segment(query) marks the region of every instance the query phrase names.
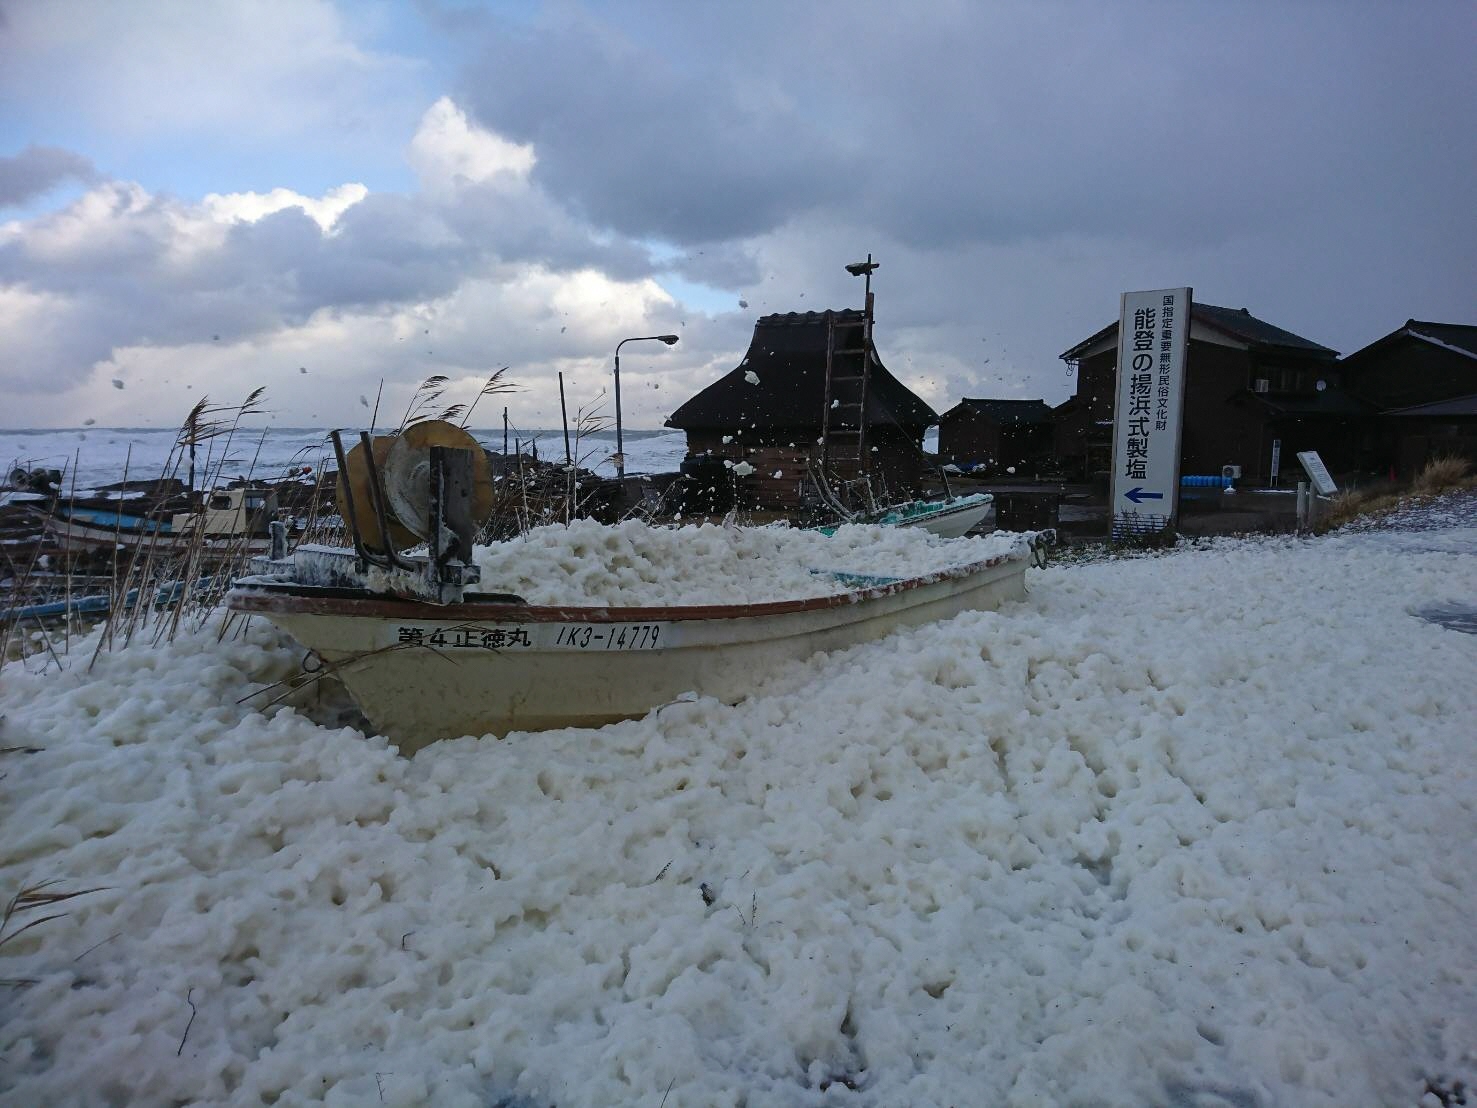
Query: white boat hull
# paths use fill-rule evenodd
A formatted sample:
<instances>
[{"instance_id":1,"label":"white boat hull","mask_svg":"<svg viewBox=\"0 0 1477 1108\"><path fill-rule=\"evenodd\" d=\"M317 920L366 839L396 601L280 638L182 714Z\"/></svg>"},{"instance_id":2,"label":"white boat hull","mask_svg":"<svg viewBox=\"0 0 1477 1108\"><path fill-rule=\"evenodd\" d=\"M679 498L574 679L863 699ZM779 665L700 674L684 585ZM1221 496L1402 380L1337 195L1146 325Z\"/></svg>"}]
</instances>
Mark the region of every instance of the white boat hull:
<instances>
[{"instance_id":1,"label":"white boat hull","mask_svg":"<svg viewBox=\"0 0 1477 1108\"><path fill-rule=\"evenodd\" d=\"M450 605L345 594L245 579L227 598L230 608L262 614L317 654L342 681L370 722L408 754L437 739L600 724L643 715L688 693L735 703L749 693L757 676L823 651L840 649L972 609L988 609L1023 596L1028 553L983 562L942 573L810 600L704 608L551 608L471 601Z\"/></svg>"},{"instance_id":2,"label":"white boat hull","mask_svg":"<svg viewBox=\"0 0 1477 1108\"><path fill-rule=\"evenodd\" d=\"M975 498L957 505L945 505L938 510L918 518L901 521L896 526L921 528L941 538L955 538L964 536L981 523L990 510L993 499L988 497L979 503Z\"/></svg>"}]
</instances>

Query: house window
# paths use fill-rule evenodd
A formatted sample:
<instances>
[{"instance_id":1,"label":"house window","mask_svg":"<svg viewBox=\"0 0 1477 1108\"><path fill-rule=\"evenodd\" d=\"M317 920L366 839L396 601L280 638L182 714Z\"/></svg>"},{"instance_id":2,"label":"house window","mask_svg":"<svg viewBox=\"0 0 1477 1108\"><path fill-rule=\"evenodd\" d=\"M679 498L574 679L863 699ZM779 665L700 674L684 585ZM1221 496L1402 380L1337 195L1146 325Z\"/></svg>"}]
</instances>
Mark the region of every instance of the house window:
<instances>
[{"instance_id":1,"label":"house window","mask_svg":"<svg viewBox=\"0 0 1477 1108\"><path fill-rule=\"evenodd\" d=\"M1266 366L1253 371L1253 379L1263 379L1268 382L1267 391L1279 393L1303 393L1313 391L1314 375L1311 370L1301 367L1275 366Z\"/></svg>"}]
</instances>

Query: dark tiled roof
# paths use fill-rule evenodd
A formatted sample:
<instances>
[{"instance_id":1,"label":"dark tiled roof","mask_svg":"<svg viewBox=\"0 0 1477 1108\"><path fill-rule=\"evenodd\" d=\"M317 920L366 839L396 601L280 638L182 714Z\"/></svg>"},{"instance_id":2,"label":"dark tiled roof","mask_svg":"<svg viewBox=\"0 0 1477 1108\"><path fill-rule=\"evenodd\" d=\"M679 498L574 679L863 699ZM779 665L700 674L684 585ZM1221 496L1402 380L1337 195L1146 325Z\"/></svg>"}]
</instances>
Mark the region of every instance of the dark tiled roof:
<instances>
[{"instance_id":1,"label":"dark tiled roof","mask_svg":"<svg viewBox=\"0 0 1477 1108\"><path fill-rule=\"evenodd\" d=\"M1052 409L1041 400L993 399L978 399L965 397L957 407L967 407L977 412L988 416L1002 426L1047 424L1052 422Z\"/></svg>"},{"instance_id":2,"label":"dark tiled roof","mask_svg":"<svg viewBox=\"0 0 1477 1108\"><path fill-rule=\"evenodd\" d=\"M1445 400L1386 411L1383 415L1402 417L1441 416L1477 416L1477 393Z\"/></svg>"},{"instance_id":3,"label":"dark tiled roof","mask_svg":"<svg viewBox=\"0 0 1477 1108\"><path fill-rule=\"evenodd\" d=\"M825 404L825 372L829 322L858 323L863 312L853 309L816 312L773 314L758 319L748 352L737 367L681 405L665 423L678 429L821 428ZM888 372L879 360L874 361L870 375L866 414L869 424L893 424L919 431L939 420L932 408ZM760 380L756 386L745 377L751 372Z\"/></svg>"},{"instance_id":4,"label":"dark tiled roof","mask_svg":"<svg viewBox=\"0 0 1477 1108\"><path fill-rule=\"evenodd\" d=\"M1214 328L1241 340L1254 347L1276 348L1332 358L1336 358L1338 352L1250 315L1248 308L1233 309L1193 301L1192 306L1192 320ZM1078 352L1117 332L1116 320L1060 355L1063 359L1073 360Z\"/></svg>"},{"instance_id":5,"label":"dark tiled roof","mask_svg":"<svg viewBox=\"0 0 1477 1108\"><path fill-rule=\"evenodd\" d=\"M1337 357L1336 351L1252 316L1247 308L1233 309L1195 302L1192 306L1192 317L1217 328L1256 346L1268 346L1307 351Z\"/></svg>"},{"instance_id":6,"label":"dark tiled roof","mask_svg":"<svg viewBox=\"0 0 1477 1108\"><path fill-rule=\"evenodd\" d=\"M1367 357L1392 345L1404 338L1414 338L1477 360L1477 326L1423 321L1410 319L1401 327L1349 355L1343 360L1347 363L1360 363Z\"/></svg>"},{"instance_id":7,"label":"dark tiled roof","mask_svg":"<svg viewBox=\"0 0 1477 1108\"><path fill-rule=\"evenodd\" d=\"M821 311L774 313L759 317L755 327L801 327L812 329L819 326L823 332L831 317L839 323L859 323L863 321L863 312L858 309L830 309ZM822 333L822 345L824 345L824 333Z\"/></svg>"},{"instance_id":8,"label":"dark tiled roof","mask_svg":"<svg viewBox=\"0 0 1477 1108\"><path fill-rule=\"evenodd\" d=\"M1407 321L1405 330L1443 346L1457 349L1477 359L1477 326L1412 320Z\"/></svg>"}]
</instances>

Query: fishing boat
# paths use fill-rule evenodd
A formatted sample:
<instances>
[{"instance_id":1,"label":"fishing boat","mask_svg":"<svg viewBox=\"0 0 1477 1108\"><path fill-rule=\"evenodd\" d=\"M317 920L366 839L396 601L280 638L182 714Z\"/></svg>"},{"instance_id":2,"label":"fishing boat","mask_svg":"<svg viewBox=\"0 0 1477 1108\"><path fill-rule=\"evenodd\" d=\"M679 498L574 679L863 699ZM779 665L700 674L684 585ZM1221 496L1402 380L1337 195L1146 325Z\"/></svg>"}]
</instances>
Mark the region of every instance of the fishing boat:
<instances>
[{"instance_id":1,"label":"fishing boat","mask_svg":"<svg viewBox=\"0 0 1477 1108\"><path fill-rule=\"evenodd\" d=\"M238 580L225 600L229 609L263 616L307 647L342 682L371 724L409 754L438 739L607 723L640 716L687 695L709 696L732 704L749 693L756 675L821 651L839 649L972 609L988 609L1024 595L1024 571L1049 535L1025 535L1007 554L923 576L899 578L828 574L836 588L828 595L751 604L665 607L539 606L514 595L480 592L480 571L471 559L471 517L465 506L477 484L473 451L433 446L426 466L416 461L416 447L379 452L366 434L355 452L368 475L358 482L339 442L341 507L355 541L354 549L302 545L291 555L261 560L255 574ZM426 540L427 553L410 555L365 542L365 535L388 536L400 525ZM355 504L354 487L368 492L368 504ZM376 451L385 458L386 479L379 479ZM373 521L360 520L359 507L373 508ZM433 504L427 512L413 502L428 495Z\"/></svg>"},{"instance_id":2,"label":"fishing boat","mask_svg":"<svg viewBox=\"0 0 1477 1108\"><path fill-rule=\"evenodd\" d=\"M733 704L747 695L757 675L826 650L840 649L972 609L989 609L1024 595L1024 573L1032 551L1027 541L1017 553L913 578L865 578L833 574L838 591L822 597L742 605L619 608L532 606L515 597L467 592L453 604L376 594L366 587L342 584L353 577L349 552L301 548L294 562L238 581L226 600L229 608L262 615L314 652L343 683L369 721L408 753L440 738L601 724L638 716L691 692ZM325 563L346 558L336 574Z\"/></svg>"},{"instance_id":3,"label":"fishing boat","mask_svg":"<svg viewBox=\"0 0 1477 1108\"><path fill-rule=\"evenodd\" d=\"M938 500L911 500L847 522L869 523L885 526L920 528L943 538L954 538L963 536L980 524L988 513L993 502L993 495L986 493L975 493ZM830 524L816 529L831 535L841 524Z\"/></svg>"},{"instance_id":4,"label":"fishing boat","mask_svg":"<svg viewBox=\"0 0 1477 1108\"><path fill-rule=\"evenodd\" d=\"M979 525L990 510L994 497L987 493L974 493L940 500L910 501L888 510L876 522L884 526L917 527L944 538L962 537Z\"/></svg>"},{"instance_id":5,"label":"fishing boat","mask_svg":"<svg viewBox=\"0 0 1477 1108\"><path fill-rule=\"evenodd\" d=\"M60 551L72 553L146 546L158 552L182 552L196 545L205 551L265 553L269 548L268 524L278 511L276 493L266 489L245 487L213 491L199 511L175 512L161 518L128 510L131 502L122 500L79 505L58 501L42 520L45 533Z\"/></svg>"}]
</instances>

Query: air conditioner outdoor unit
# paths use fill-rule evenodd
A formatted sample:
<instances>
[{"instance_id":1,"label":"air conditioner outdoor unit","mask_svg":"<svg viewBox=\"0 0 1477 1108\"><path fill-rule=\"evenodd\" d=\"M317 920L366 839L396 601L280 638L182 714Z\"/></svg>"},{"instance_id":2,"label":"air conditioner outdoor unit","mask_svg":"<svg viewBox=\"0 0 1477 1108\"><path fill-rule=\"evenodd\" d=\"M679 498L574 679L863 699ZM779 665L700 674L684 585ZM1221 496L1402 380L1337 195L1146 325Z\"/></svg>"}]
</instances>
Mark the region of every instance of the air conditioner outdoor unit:
<instances>
[{"instance_id":1,"label":"air conditioner outdoor unit","mask_svg":"<svg viewBox=\"0 0 1477 1108\"><path fill-rule=\"evenodd\" d=\"M1269 393L1269 379L1263 378L1255 379L1254 388L1254 392L1259 393Z\"/></svg>"},{"instance_id":2,"label":"air conditioner outdoor unit","mask_svg":"<svg viewBox=\"0 0 1477 1108\"><path fill-rule=\"evenodd\" d=\"M1223 479L1236 480L1241 478L1241 467L1238 465L1224 465L1222 468L1222 475Z\"/></svg>"}]
</instances>

